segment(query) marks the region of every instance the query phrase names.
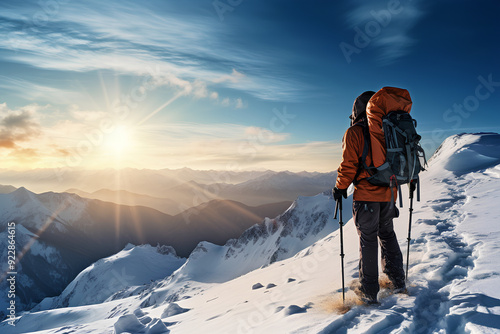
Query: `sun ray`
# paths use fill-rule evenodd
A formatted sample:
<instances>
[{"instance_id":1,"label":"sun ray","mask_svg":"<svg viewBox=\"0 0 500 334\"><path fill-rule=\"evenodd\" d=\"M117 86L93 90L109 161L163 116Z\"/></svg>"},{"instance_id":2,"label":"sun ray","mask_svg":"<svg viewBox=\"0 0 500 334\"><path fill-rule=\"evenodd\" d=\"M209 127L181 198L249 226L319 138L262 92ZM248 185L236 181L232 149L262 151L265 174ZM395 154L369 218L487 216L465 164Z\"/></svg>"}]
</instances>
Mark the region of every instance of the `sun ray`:
<instances>
[{"instance_id":1,"label":"sun ray","mask_svg":"<svg viewBox=\"0 0 500 334\"><path fill-rule=\"evenodd\" d=\"M97 73L98 73L99 80L102 90L107 108L110 108L110 102L107 89L104 80L102 73L102 71L98 71Z\"/></svg>"},{"instance_id":2,"label":"sun ray","mask_svg":"<svg viewBox=\"0 0 500 334\"><path fill-rule=\"evenodd\" d=\"M179 97L184 94L181 92L179 92L167 101L162 105L149 114L138 123L137 125L141 125L160 111L179 98Z\"/></svg>"}]
</instances>

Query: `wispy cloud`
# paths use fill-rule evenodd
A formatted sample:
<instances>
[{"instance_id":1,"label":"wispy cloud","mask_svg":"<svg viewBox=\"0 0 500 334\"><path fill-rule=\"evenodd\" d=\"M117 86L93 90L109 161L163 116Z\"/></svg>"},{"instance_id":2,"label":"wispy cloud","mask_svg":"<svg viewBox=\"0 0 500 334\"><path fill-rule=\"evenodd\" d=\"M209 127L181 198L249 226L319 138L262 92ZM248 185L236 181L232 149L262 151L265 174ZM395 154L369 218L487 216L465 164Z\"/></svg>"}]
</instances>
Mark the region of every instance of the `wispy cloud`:
<instances>
[{"instance_id":1,"label":"wispy cloud","mask_svg":"<svg viewBox=\"0 0 500 334\"><path fill-rule=\"evenodd\" d=\"M229 81L229 82L236 83L244 79L245 77L245 75L239 72L235 69L233 69L231 74L225 74L220 76L220 77L213 79L213 82L218 83Z\"/></svg>"},{"instance_id":2,"label":"wispy cloud","mask_svg":"<svg viewBox=\"0 0 500 334\"><path fill-rule=\"evenodd\" d=\"M36 102L46 102L57 101L57 103L66 104L71 103L77 99L82 98L83 94L69 89L57 87L53 87L46 84L40 84L35 82L22 79L17 77L0 75L0 87L5 91L11 92L28 100Z\"/></svg>"},{"instance_id":3,"label":"wispy cloud","mask_svg":"<svg viewBox=\"0 0 500 334\"><path fill-rule=\"evenodd\" d=\"M236 101L236 103L235 108L238 109L242 109L247 107L246 103L244 102L243 101L241 98L237 98Z\"/></svg>"},{"instance_id":4,"label":"wispy cloud","mask_svg":"<svg viewBox=\"0 0 500 334\"><path fill-rule=\"evenodd\" d=\"M268 68L272 66L263 55L251 55L251 50L239 50L225 40L230 32L211 17L208 18L194 13L190 16L182 15L169 10L169 6L166 2L161 9L146 5L128 1L124 2L113 1L101 2L81 3L64 3L50 21L42 25L33 24L26 30L26 18L22 19L7 12L1 14L3 21L0 25L0 32L8 37L0 40L0 48L16 52L2 56L10 61L24 63L38 68L54 70L83 72L97 70L112 70L120 73L138 75L153 75L158 84L172 85L198 97L207 97L220 86L244 91L262 99L277 100L285 98L293 98L293 83L285 79L280 79L262 72L259 68ZM256 68L244 74L237 67Z\"/></svg>"},{"instance_id":5,"label":"wispy cloud","mask_svg":"<svg viewBox=\"0 0 500 334\"><path fill-rule=\"evenodd\" d=\"M216 98L219 102L221 106L226 107L228 107L236 109L243 109L248 107L248 104L242 100L242 98L231 99L227 97L226 98L218 99Z\"/></svg>"},{"instance_id":6,"label":"wispy cloud","mask_svg":"<svg viewBox=\"0 0 500 334\"><path fill-rule=\"evenodd\" d=\"M422 16L424 13L422 9L422 1L416 0L395 1L387 0L366 1L356 0L351 3L353 3L353 8L347 15L346 19L351 28L356 28L367 36L371 48L377 51L377 60L383 65L389 64L411 52L411 48L418 42L411 35L411 30Z\"/></svg>"}]
</instances>

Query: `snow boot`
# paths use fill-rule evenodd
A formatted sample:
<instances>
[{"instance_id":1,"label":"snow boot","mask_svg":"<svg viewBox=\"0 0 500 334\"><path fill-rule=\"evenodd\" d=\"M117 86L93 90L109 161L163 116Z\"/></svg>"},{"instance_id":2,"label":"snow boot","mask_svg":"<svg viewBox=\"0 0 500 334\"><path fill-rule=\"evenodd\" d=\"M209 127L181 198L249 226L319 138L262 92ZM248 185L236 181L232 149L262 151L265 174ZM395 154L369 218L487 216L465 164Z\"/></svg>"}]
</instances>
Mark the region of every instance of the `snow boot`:
<instances>
[{"instance_id":1,"label":"snow boot","mask_svg":"<svg viewBox=\"0 0 500 334\"><path fill-rule=\"evenodd\" d=\"M350 283L350 289L359 297L363 304L368 305L376 305L380 304L377 299L377 295L373 296L365 293L359 281L360 280L356 280Z\"/></svg>"}]
</instances>

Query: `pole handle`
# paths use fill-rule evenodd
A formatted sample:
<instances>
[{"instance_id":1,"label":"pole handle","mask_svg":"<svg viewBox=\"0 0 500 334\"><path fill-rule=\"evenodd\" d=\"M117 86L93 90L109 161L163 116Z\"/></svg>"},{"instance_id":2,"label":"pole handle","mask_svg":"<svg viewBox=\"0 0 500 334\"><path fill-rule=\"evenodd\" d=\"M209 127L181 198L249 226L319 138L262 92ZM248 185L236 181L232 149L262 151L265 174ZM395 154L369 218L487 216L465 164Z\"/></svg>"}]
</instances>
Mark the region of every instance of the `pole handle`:
<instances>
[{"instance_id":1,"label":"pole handle","mask_svg":"<svg viewBox=\"0 0 500 334\"><path fill-rule=\"evenodd\" d=\"M417 180L416 188L417 186L416 192L417 190L417 201L420 202L420 186L419 177Z\"/></svg>"},{"instance_id":2,"label":"pole handle","mask_svg":"<svg viewBox=\"0 0 500 334\"><path fill-rule=\"evenodd\" d=\"M342 198L340 198L338 202L339 202L338 208L339 206L339 223L343 223L342 216L343 207Z\"/></svg>"},{"instance_id":3,"label":"pole handle","mask_svg":"<svg viewBox=\"0 0 500 334\"><path fill-rule=\"evenodd\" d=\"M402 195L401 186L398 182L399 202L400 209L401 208L403 208L403 202Z\"/></svg>"}]
</instances>

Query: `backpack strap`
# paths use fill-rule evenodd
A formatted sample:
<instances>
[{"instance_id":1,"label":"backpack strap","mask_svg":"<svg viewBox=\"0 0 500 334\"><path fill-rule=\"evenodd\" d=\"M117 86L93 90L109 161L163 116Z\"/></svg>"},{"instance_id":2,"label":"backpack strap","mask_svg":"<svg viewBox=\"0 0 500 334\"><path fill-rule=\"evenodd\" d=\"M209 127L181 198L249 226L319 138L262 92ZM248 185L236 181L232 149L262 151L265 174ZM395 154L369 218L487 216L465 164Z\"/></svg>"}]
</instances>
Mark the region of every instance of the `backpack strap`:
<instances>
[{"instance_id":1,"label":"backpack strap","mask_svg":"<svg viewBox=\"0 0 500 334\"><path fill-rule=\"evenodd\" d=\"M370 145L368 129L367 125L363 122L358 122L353 125L353 126L357 126L355 125L361 126L363 130L364 144L362 156L359 159L358 168L353 181L354 185L360 184L358 183L365 178L361 179L358 180L358 178L361 173L363 169L367 171L372 175L371 171L375 169L374 167L368 167L366 164L366 158L368 154Z\"/></svg>"}]
</instances>

